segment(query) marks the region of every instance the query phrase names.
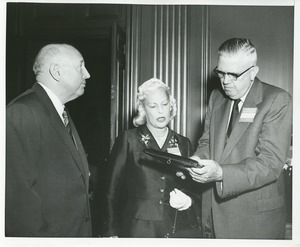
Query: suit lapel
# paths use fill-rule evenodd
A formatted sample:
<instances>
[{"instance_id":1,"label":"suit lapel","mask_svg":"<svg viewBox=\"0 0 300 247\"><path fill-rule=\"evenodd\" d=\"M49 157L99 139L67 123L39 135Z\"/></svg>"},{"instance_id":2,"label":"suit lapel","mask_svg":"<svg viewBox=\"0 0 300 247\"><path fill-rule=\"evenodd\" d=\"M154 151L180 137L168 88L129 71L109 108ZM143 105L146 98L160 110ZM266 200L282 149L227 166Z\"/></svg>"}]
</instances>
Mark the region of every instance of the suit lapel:
<instances>
[{"instance_id":1,"label":"suit lapel","mask_svg":"<svg viewBox=\"0 0 300 247\"><path fill-rule=\"evenodd\" d=\"M144 125L139 127L140 129L141 141L144 142L145 146L146 148L146 146L153 149L160 150L160 149L154 138L152 134L146 126L147 125Z\"/></svg>"},{"instance_id":2,"label":"suit lapel","mask_svg":"<svg viewBox=\"0 0 300 247\"><path fill-rule=\"evenodd\" d=\"M220 159L220 163L223 163L237 144L244 133L245 131L251 123L252 122L239 122L239 119L238 121L234 127L228 140L224 150ZM246 98L240 113L239 118L244 108L257 108L257 106L261 101L261 93L260 85L258 79L255 79L255 80Z\"/></svg>"},{"instance_id":3,"label":"suit lapel","mask_svg":"<svg viewBox=\"0 0 300 247\"><path fill-rule=\"evenodd\" d=\"M90 174L89 173L88 161L87 160L85 151L78 133L73 121L71 117L69 117L71 129L74 136L77 144L78 150L76 148L71 138L70 138L73 145L72 150L74 151L77 151L73 154L78 156L81 162L79 163L81 164L85 164L87 165L83 165L84 173L82 174L86 175ZM75 147L75 150L74 149L73 147ZM79 169L81 167L80 165Z\"/></svg>"},{"instance_id":4,"label":"suit lapel","mask_svg":"<svg viewBox=\"0 0 300 247\"><path fill-rule=\"evenodd\" d=\"M170 144L169 144L173 136L175 139L174 133L169 127L168 131L168 134L165 142L162 148L162 151L166 152L164 151L168 150L166 149L170 147Z\"/></svg>"},{"instance_id":5,"label":"suit lapel","mask_svg":"<svg viewBox=\"0 0 300 247\"><path fill-rule=\"evenodd\" d=\"M229 98L224 98L224 100L220 105L220 106L214 113L214 121L213 123L214 127L214 131L209 133L215 135L211 138L215 140L213 149L214 155L213 153L214 160L219 161L223 152L226 140L226 134L228 119L230 109L231 101Z\"/></svg>"},{"instance_id":6,"label":"suit lapel","mask_svg":"<svg viewBox=\"0 0 300 247\"><path fill-rule=\"evenodd\" d=\"M74 128L73 122L72 125L71 122L71 118L69 117L70 124L71 124L71 128L76 140L78 147L79 150L77 150L68 132L60 119L57 122L57 118L51 114L50 119L50 123L55 131L56 131L62 142L63 142L70 153L76 165L83 175L86 177L87 172L83 165L83 163L80 152L81 148L79 148L79 137L77 132ZM57 112L56 115L58 115Z\"/></svg>"},{"instance_id":7,"label":"suit lapel","mask_svg":"<svg viewBox=\"0 0 300 247\"><path fill-rule=\"evenodd\" d=\"M35 83L32 89L36 92L44 106L45 112L49 117L49 122L69 151L76 165L85 178L88 174L88 166L85 155L82 150L82 145L79 137L75 127L70 117L70 121L71 126L74 136L75 134L76 141L80 143L80 151L76 149L76 148L71 138L55 108L52 102L47 94L41 86L37 83ZM86 161L86 165L84 165L83 161ZM80 157L83 156L85 157Z\"/></svg>"},{"instance_id":8,"label":"suit lapel","mask_svg":"<svg viewBox=\"0 0 300 247\"><path fill-rule=\"evenodd\" d=\"M154 149L162 151L166 151L168 147L168 144L174 134L174 133L169 127L168 132L168 134L165 142L162 148L160 148L151 132L149 130L146 125L144 125L140 127L140 129L141 137L145 139L143 140L147 140L148 138L147 146Z\"/></svg>"}]
</instances>

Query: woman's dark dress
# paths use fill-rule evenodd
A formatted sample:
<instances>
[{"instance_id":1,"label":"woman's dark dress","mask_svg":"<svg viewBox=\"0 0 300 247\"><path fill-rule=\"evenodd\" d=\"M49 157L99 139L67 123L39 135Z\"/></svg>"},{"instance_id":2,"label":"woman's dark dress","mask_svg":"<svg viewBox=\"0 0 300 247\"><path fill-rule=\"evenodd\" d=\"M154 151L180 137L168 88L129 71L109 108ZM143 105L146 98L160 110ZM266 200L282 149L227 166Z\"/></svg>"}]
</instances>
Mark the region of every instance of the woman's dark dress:
<instances>
[{"instance_id":1,"label":"woman's dark dress","mask_svg":"<svg viewBox=\"0 0 300 247\"><path fill-rule=\"evenodd\" d=\"M179 237L201 237L200 207L201 203L199 198L201 193L199 184L194 182L190 178L183 180L176 176L176 170L173 168L158 162L143 152L146 147L148 147L167 152L167 148L178 147L182 156L188 157L193 154L192 145L188 138L182 136L169 129L169 132L165 143L161 149L159 147L151 133L146 126L141 126L137 128L122 132L117 138L110 156L109 164L108 207L108 236L131 237L172 237L175 215L177 211L176 224L176 232ZM193 198L193 205L187 210L179 211L173 208L169 205L169 193L175 188L179 189ZM188 232L179 231L184 229Z\"/></svg>"}]
</instances>

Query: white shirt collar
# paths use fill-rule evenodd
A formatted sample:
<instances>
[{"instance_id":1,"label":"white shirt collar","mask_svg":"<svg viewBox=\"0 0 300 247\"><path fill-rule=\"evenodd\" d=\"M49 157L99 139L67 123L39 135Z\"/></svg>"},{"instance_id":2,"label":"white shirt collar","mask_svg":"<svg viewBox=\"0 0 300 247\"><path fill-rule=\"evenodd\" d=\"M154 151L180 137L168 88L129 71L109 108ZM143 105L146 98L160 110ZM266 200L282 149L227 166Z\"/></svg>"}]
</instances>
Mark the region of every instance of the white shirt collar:
<instances>
[{"instance_id":1,"label":"white shirt collar","mask_svg":"<svg viewBox=\"0 0 300 247\"><path fill-rule=\"evenodd\" d=\"M238 103L239 111L240 111L242 107L249 92L253 84L253 81L252 83L248 90L247 91L240 99L241 100L239 104ZM234 102L234 100L232 100L231 106L231 110L232 109Z\"/></svg>"},{"instance_id":2,"label":"white shirt collar","mask_svg":"<svg viewBox=\"0 0 300 247\"><path fill-rule=\"evenodd\" d=\"M250 87L246 93L245 94L245 95L240 98L240 99L242 103L242 105L245 101L247 95L251 87Z\"/></svg>"},{"instance_id":3,"label":"white shirt collar","mask_svg":"<svg viewBox=\"0 0 300 247\"><path fill-rule=\"evenodd\" d=\"M38 82L43 88L46 92L53 104L60 117L63 122L64 122L64 118L63 120L62 114L64 110L64 106L56 95L46 86Z\"/></svg>"}]
</instances>

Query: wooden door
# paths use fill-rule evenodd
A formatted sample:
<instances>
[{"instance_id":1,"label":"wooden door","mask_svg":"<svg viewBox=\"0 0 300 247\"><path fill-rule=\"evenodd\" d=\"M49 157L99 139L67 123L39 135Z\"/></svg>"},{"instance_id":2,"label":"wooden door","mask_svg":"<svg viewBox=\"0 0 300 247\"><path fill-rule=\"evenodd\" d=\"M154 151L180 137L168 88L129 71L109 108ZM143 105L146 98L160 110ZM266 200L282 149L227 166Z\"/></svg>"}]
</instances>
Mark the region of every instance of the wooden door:
<instances>
[{"instance_id":1,"label":"wooden door","mask_svg":"<svg viewBox=\"0 0 300 247\"><path fill-rule=\"evenodd\" d=\"M112 27L112 36L111 38L112 42L111 48L111 102L110 125L110 148L112 148L116 138L120 132L125 129L125 102L126 98L124 96L125 82L124 78L125 74L125 32L115 23Z\"/></svg>"}]
</instances>

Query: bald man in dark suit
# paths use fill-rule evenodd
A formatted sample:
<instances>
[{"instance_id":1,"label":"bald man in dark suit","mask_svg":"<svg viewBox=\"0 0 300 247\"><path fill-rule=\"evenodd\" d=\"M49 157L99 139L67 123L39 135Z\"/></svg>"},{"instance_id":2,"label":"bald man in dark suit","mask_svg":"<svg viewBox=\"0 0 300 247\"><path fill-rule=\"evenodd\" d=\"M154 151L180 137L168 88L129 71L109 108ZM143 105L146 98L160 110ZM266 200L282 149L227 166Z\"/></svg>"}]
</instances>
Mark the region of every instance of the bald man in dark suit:
<instances>
[{"instance_id":1,"label":"bald man in dark suit","mask_svg":"<svg viewBox=\"0 0 300 247\"><path fill-rule=\"evenodd\" d=\"M79 136L72 120L67 114L64 104L82 95L86 85L86 81L90 76L84 64L83 58L79 51L72 46L65 44L52 44L44 46L36 57L33 68L36 78L36 82L33 87L22 94L7 105L6 136L6 191L5 214L5 236L55 237L88 237L92 235L88 194L89 172L87 159Z\"/></svg>"}]
</instances>

